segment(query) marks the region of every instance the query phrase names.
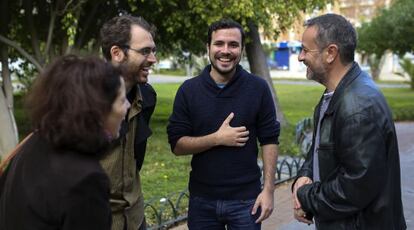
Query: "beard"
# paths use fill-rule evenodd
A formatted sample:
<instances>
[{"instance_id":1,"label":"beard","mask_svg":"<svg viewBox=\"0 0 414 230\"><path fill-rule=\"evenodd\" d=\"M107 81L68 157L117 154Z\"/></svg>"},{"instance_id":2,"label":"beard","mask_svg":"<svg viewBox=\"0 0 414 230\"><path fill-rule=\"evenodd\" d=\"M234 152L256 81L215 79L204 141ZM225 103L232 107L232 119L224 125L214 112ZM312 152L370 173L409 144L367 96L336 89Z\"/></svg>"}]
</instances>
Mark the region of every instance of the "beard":
<instances>
[{"instance_id":1,"label":"beard","mask_svg":"<svg viewBox=\"0 0 414 230\"><path fill-rule=\"evenodd\" d=\"M128 84L133 85L140 83L142 82L140 81L145 81L146 83L146 76L142 77L141 74L141 67L143 64L142 62L139 66L139 64L132 62L131 62L128 58L124 59L120 65L124 79Z\"/></svg>"},{"instance_id":2,"label":"beard","mask_svg":"<svg viewBox=\"0 0 414 230\"><path fill-rule=\"evenodd\" d=\"M219 73L222 75L226 75L232 72L236 67L236 65L235 65L230 69L221 69L221 68L217 66L215 62L211 62L212 68L213 68Z\"/></svg>"},{"instance_id":3,"label":"beard","mask_svg":"<svg viewBox=\"0 0 414 230\"><path fill-rule=\"evenodd\" d=\"M327 70L326 69L322 64L318 64L315 68L311 68L309 64L305 63L306 67L307 65L307 70L306 77L308 80L312 80L322 84L326 81Z\"/></svg>"}]
</instances>

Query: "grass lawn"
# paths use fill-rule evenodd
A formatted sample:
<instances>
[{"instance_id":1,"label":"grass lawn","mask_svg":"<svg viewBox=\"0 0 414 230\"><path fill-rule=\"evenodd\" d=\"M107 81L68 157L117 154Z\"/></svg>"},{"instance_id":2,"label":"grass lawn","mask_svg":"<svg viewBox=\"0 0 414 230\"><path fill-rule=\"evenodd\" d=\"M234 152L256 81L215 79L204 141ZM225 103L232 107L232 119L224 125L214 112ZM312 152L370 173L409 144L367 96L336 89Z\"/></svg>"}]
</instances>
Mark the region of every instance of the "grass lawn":
<instances>
[{"instance_id":1,"label":"grass lawn","mask_svg":"<svg viewBox=\"0 0 414 230\"><path fill-rule=\"evenodd\" d=\"M166 196L171 193L181 191L187 187L188 175L191 169L190 164L191 156L182 156L178 157L171 153L167 139L166 130L167 121L172 109L173 101L176 91L180 84L153 84L158 94L158 103L151 122L153 134L148 143L147 153L143 167L141 171L144 194L147 200L153 197L157 197ZM281 137L280 150L282 154L296 154L298 150L294 142L294 125L303 118L312 115L314 107L318 101L323 91L323 87L318 85L313 86L305 85L288 85L279 83L275 83L276 90L284 113L289 123L288 127L283 127ZM382 89L393 111L394 120L414 120L414 91L406 88ZM22 108L22 98L17 95L15 105L15 114L21 136L24 137L30 130L26 114Z\"/></svg>"},{"instance_id":2,"label":"grass lawn","mask_svg":"<svg viewBox=\"0 0 414 230\"><path fill-rule=\"evenodd\" d=\"M154 87L158 95L158 100L151 124L154 133L149 142L148 149L143 168L141 172L144 193L147 198L165 196L173 192L176 192L186 188L188 180L188 174L191 169L190 164L191 156L182 156L178 157L171 153L167 139L166 130L167 120L171 112L176 91L180 84L155 84ZM281 106L286 117L290 125L282 129L280 149L282 154L296 154L298 150L294 142L294 125L304 117L312 116L314 107L318 101L324 89L322 86L289 85L276 83L275 85ZM395 88L391 89L382 89L393 111L395 110L394 117L398 120L414 120L414 91L404 88Z\"/></svg>"}]
</instances>

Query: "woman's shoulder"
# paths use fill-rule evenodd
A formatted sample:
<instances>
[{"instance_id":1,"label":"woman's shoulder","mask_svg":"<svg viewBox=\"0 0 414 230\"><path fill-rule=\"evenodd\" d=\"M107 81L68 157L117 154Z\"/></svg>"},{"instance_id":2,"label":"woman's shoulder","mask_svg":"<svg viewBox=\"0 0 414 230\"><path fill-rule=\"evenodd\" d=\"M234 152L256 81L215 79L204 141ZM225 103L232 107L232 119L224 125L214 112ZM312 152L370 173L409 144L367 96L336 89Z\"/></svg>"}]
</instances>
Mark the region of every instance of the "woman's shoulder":
<instances>
[{"instance_id":1,"label":"woman's shoulder","mask_svg":"<svg viewBox=\"0 0 414 230\"><path fill-rule=\"evenodd\" d=\"M44 183L47 187L49 183L67 184L62 188L67 187L74 186L83 179L92 175L103 177L106 175L99 163L99 160L97 156L84 154L70 149L57 148L51 145L48 141L37 134L35 134L27 144L22 147L22 160L25 165L24 171L26 175L30 175L33 179L33 182L38 181L43 181L43 177L48 178L48 183Z\"/></svg>"}]
</instances>

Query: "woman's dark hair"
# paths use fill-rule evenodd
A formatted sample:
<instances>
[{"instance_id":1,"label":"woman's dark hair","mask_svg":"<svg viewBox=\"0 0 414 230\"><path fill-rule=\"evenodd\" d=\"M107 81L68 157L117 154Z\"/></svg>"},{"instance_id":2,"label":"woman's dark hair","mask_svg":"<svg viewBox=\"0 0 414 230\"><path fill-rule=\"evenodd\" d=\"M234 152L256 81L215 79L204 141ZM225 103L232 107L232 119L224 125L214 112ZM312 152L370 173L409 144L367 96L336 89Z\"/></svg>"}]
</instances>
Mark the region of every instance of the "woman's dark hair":
<instances>
[{"instance_id":1,"label":"woman's dark hair","mask_svg":"<svg viewBox=\"0 0 414 230\"><path fill-rule=\"evenodd\" d=\"M120 72L109 64L95 57L81 58L74 55L68 55L57 59L38 76L26 101L34 128L38 130L40 134L56 147L61 148L73 149L79 151L90 154L95 154L102 151L107 147L108 141L104 128L104 121L107 116L112 110L112 105L119 94L119 90L121 85Z\"/></svg>"}]
</instances>

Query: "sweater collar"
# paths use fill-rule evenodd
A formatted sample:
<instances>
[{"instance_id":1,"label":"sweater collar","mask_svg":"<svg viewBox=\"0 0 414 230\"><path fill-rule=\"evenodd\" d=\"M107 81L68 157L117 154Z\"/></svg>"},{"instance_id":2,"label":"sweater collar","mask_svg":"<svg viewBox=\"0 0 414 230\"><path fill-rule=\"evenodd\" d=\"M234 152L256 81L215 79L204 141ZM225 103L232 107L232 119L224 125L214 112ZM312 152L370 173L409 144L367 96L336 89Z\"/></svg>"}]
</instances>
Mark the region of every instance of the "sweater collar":
<instances>
[{"instance_id":1,"label":"sweater collar","mask_svg":"<svg viewBox=\"0 0 414 230\"><path fill-rule=\"evenodd\" d=\"M236 66L236 71L233 76L227 84L222 88L218 87L217 84L210 75L211 67L211 65L207 65L204 69L200 76L202 80L201 82L207 90L208 93L215 97L233 97L239 87L233 87L233 85L239 85L243 84L243 83L246 78L245 76L248 76L248 74L243 68L240 64Z\"/></svg>"},{"instance_id":2,"label":"sweater collar","mask_svg":"<svg viewBox=\"0 0 414 230\"><path fill-rule=\"evenodd\" d=\"M246 71L242 68L242 66L238 64L236 67L236 69L235 73L228 83L227 83L225 87L223 88L218 87L216 82L213 79L210 74L211 68L211 64L206 66L201 74L202 80L203 78L203 83L207 85L209 88L213 89L218 92L219 91L224 90L227 88L228 88L240 79L242 75L244 75Z\"/></svg>"}]
</instances>

